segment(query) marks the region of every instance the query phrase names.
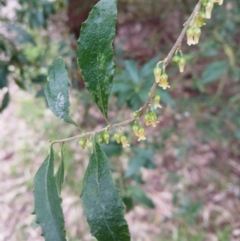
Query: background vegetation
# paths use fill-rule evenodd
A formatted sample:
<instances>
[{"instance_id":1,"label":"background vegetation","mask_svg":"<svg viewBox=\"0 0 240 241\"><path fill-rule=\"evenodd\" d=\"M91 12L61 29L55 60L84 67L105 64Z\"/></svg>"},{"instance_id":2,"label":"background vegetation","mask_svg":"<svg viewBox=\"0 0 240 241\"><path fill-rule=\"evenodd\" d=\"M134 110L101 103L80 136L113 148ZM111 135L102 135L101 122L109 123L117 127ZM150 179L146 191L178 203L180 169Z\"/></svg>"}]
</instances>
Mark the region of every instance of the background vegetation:
<instances>
[{"instance_id":1,"label":"background vegetation","mask_svg":"<svg viewBox=\"0 0 240 241\"><path fill-rule=\"evenodd\" d=\"M134 240L210 241L240 240L240 223L239 219L240 207L240 108L240 81L240 50L238 37L240 33L240 4L238 0L226 1L222 7L215 6L212 19L208 21L197 47L181 46L188 59L185 73L180 75L174 65L168 67L171 85L170 94L161 93L164 109L161 113L157 129L147 128L147 141L139 144L130 136L131 148L124 150L113 142L104 147L111 161L114 177L120 188L126 205L126 217ZM33 211L33 176L45 157L48 140L61 138L76 134L74 129L57 120L47 108L42 91L45 85L47 68L53 59L60 55L64 57L71 75L74 112L74 119L88 130L102 126L105 122L95 107L91 105L90 98L85 90L76 62L76 41L81 22L85 19L93 1L42 1L21 0L17 1L0 1L0 104L2 113L0 117L0 159L1 163L0 188L0 207L3 219L0 225L0 240L41 240L39 228L34 229L34 216L29 214ZM175 41L185 21L197 1L162 1L120 0L117 36L115 43L115 61L117 65L117 74L114 80L109 116L111 121L122 120L128 117L146 100L149 88L154 80L152 72L157 60L164 58ZM82 182L82 177L87 164L89 152L81 150L77 143L73 142L66 147L66 178L63 191L63 205L69 240L91 240L79 198Z\"/></svg>"}]
</instances>

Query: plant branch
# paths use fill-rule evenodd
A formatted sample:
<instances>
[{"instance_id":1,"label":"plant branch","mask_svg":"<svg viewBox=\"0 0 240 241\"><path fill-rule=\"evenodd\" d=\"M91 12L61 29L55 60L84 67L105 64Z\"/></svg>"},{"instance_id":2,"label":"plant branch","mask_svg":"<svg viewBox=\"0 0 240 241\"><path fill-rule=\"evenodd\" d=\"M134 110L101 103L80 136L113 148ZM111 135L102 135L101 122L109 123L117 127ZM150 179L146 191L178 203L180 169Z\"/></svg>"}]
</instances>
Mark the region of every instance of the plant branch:
<instances>
[{"instance_id":1,"label":"plant branch","mask_svg":"<svg viewBox=\"0 0 240 241\"><path fill-rule=\"evenodd\" d=\"M155 81L150 90L148 99L144 105L139 109L139 114L137 117L133 117L129 119L122 122L116 123L118 124L109 125L105 127L98 130L82 133L82 134L67 138L59 140L55 140L51 142L51 144L67 142L73 140L78 139L82 137L86 137L94 135L105 131L106 130L119 128L127 125L133 122L145 114L148 107L151 103L154 97L154 95L158 85ZM179 36L177 40L170 51L167 56L163 61L165 65L166 66L172 58L176 50L181 47L182 41L188 28L191 24L193 19L196 15L200 9L201 4L200 0L195 7L191 15L187 21L186 23L185 21L184 27Z\"/></svg>"}]
</instances>

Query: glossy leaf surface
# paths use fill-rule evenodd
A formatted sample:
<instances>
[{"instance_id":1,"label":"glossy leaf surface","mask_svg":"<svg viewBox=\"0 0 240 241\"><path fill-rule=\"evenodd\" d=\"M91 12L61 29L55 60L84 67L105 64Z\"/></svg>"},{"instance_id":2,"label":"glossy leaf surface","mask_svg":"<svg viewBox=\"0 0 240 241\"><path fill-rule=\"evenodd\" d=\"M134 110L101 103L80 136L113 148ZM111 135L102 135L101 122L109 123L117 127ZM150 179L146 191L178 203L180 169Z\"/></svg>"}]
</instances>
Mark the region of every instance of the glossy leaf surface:
<instances>
[{"instance_id":1,"label":"glossy leaf surface","mask_svg":"<svg viewBox=\"0 0 240 241\"><path fill-rule=\"evenodd\" d=\"M78 62L86 87L92 96L94 100L106 119L107 119L108 105L108 99L111 91L113 78L115 67L113 60L112 62L113 54L113 48L112 44L115 37L115 28L117 17L117 11L116 0L100 0L94 7L90 13L87 21L83 23L81 30L80 37L78 41Z\"/></svg>"},{"instance_id":2,"label":"glossy leaf surface","mask_svg":"<svg viewBox=\"0 0 240 241\"><path fill-rule=\"evenodd\" d=\"M60 119L66 122L73 124L77 126L75 122L69 117L69 109L70 105L69 98L69 92L70 86L68 78L67 69L66 71L65 65L62 59L63 58L58 58L53 61L53 63L49 66L48 71L48 82L46 86L45 93L46 97L49 107L54 114Z\"/></svg>"},{"instance_id":3,"label":"glossy leaf surface","mask_svg":"<svg viewBox=\"0 0 240 241\"><path fill-rule=\"evenodd\" d=\"M54 157L53 150L51 147L50 153L37 172L34 181L34 189L35 209L34 213L36 214L36 222L41 226L42 230L42 234L45 238L46 241L66 241L65 237L64 222L63 214L61 206L61 198L59 197L56 182L54 175Z\"/></svg>"},{"instance_id":4,"label":"glossy leaf surface","mask_svg":"<svg viewBox=\"0 0 240 241\"><path fill-rule=\"evenodd\" d=\"M83 203L84 208L88 223L89 223L92 235L96 237L98 241L130 241L130 235L128 229L128 227L123 215L123 209L124 207L119 192L115 186L112 178L109 163L104 153L98 143L94 143L93 152L90 158L90 161L84 177L83 186L83 191L81 196Z\"/></svg>"}]
</instances>

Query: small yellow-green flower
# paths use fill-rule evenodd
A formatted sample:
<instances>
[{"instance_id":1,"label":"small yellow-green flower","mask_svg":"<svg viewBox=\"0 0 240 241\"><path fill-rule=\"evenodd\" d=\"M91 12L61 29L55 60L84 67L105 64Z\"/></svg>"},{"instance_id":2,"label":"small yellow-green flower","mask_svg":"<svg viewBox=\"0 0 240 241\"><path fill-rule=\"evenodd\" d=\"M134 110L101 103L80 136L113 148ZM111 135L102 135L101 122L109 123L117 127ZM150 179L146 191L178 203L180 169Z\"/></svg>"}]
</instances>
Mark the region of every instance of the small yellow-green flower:
<instances>
[{"instance_id":1,"label":"small yellow-green flower","mask_svg":"<svg viewBox=\"0 0 240 241\"><path fill-rule=\"evenodd\" d=\"M163 73L160 78L159 86L163 88L165 90L168 88L170 88L170 85L168 83L168 75L165 73Z\"/></svg>"},{"instance_id":2,"label":"small yellow-green flower","mask_svg":"<svg viewBox=\"0 0 240 241\"><path fill-rule=\"evenodd\" d=\"M191 27L189 27L186 33L187 37L187 43L189 46L193 44L194 46L195 42L194 39L194 35L193 28Z\"/></svg>"},{"instance_id":3,"label":"small yellow-green flower","mask_svg":"<svg viewBox=\"0 0 240 241\"><path fill-rule=\"evenodd\" d=\"M132 128L134 133L138 138L139 127L141 127L136 123L135 122Z\"/></svg>"},{"instance_id":4,"label":"small yellow-green flower","mask_svg":"<svg viewBox=\"0 0 240 241\"><path fill-rule=\"evenodd\" d=\"M154 104L153 102L154 106L154 109L161 108L163 107L160 105L160 101L161 99L160 95L155 95L154 100Z\"/></svg>"},{"instance_id":5,"label":"small yellow-green flower","mask_svg":"<svg viewBox=\"0 0 240 241\"><path fill-rule=\"evenodd\" d=\"M93 145L93 142L91 141L90 140L87 144L88 148L92 149Z\"/></svg>"},{"instance_id":6,"label":"small yellow-green flower","mask_svg":"<svg viewBox=\"0 0 240 241\"><path fill-rule=\"evenodd\" d=\"M201 31L200 27L194 27L193 31L194 35L193 37L194 39L194 44L198 44L199 43L200 35L201 35Z\"/></svg>"},{"instance_id":7,"label":"small yellow-green flower","mask_svg":"<svg viewBox=\"0 0 240 241\"><path fill-rule=\"evenodd\" d=\"M80 137L79 144L83 149L85 149L86 145L87 145L87 141L86 137L82 137L81 139Z\"/></svg>"},{"instance_id":8,"label":"small yellow-green flower","mask_svg":"<svg viewBox=\"0 0 240 241\"><path fill-rule=\"evenodd\" d=\"M145 131L143 127L139 127L138 134L138 138L139 136L138 141L145 140L146 140L145 133Z\"/></svg>"},{"instance_id":9,"label":"small yellow-green flower","mask_svg":"<svg viewBox=\"0 0 240 241\"><path fill-rule=\"evenodd\" d=\"M114 135L114 138L119 145L121 142L121 136L117 131Z\"/></svg>"},{"instance_id":10,"label":"small yellow-green flower","mask_svg":"<svg viewBox=\"0 0 240 241\"><path fill-rule=\"evenodd\" d=\"M214 5L212 1L211 0L207 2L206 6L205 10L206 9L205 15L206 13L205 17L208 19L212 18L211 17L212 12Z\"/></svg>"},{"instance_id":11,"label":"small yellow-green flower","mask_svg":"<svg viewBox=\"0 0 240 241\"><path fill-rule=\"evenodd\" d=\"M103 135L101 134L97 136L99 137L98 138L97 141L98 139L98 143L102 144L104 141Z\"/></svg>"},{"instance_id":12,"label":"small yellow-green flower","mask_svg":"<svg viewBox=\"0 0 240 241\"><path fill-rule=\"evenodd\" d=\"M156 127L157 122L158 124L157 117L157 116L155 112L151 112L150 115L150 121L152 126L155 127Z\"/></svg>"},{"instance_id":13,"label":"small yellow-green flower","mask_svg":"<svg viewBox=\"0 0 240 241\"><path fill-rule=\"evenodd\" d=\"M147 112L144 116L144 120L146 125L147 126L151 125L150 116L149 112L148 114Z\"/></svg>"},{"instance_id":14,"label":"small yellow-green flower","mask_svg":"<svg viewBox=\"0 0 240 241\"><path fill-rule=\"evenodd\" d=\"M197 17L197 21L198 27L201 27L205 25L205 12L201 11L200 11Z\"/></svg>"},{"instance_id":15,"label":"small yellow-green flower","mask_svg":"<svg viewBox=\"0 0 240 241\"><path fill-rule=\"evenodd\" d=\"M181 73L185 71L184 70L186 64L186 60L184 56L181 56L178 63L179 69L179 70Z\"/></svg>"},{"instance_id":16,"label":"small yellow-green flower","mask_svg":"<svg viewBox=\"0 0 240 241\"><path fill-rule=\"evenodd\" d=\"M107 144L109 143L110 137L110 135L106 130L103 135L104 142Z\"/></svg>"},{"instance_id":17,"label":"small yellow-green flower","mask_svg":"<svg viewBox=\"0 0 240 241\"><path fill-rule=\"evenodd\" d=\"M121 141L123 148L129 147L130 145L128 142L127 137L125 135L121 135Z\"/></svg>"}]
</instances>

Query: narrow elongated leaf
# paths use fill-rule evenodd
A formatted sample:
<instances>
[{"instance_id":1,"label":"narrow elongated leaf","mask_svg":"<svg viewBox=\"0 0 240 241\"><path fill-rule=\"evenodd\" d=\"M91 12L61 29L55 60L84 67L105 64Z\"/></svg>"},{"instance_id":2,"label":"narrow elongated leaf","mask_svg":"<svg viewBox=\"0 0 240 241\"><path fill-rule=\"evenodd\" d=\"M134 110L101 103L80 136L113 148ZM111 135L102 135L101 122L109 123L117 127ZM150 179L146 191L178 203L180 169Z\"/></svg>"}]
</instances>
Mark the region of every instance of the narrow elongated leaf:
<instances>
[{"instance_id":1,"label":"narrow elongated leaf","mask_svg":"<svg viewBox=\"0 0 240 241\"><path fill-rule=\"evenodd\" d=\"M64 221L63 214L61 206L61 198L59 197L56 182L54 175L54 157L53 150L51 147L50 153L39 169L34 179L34 195L35 203L34 212L36 215L36 222L41 226L42 230L42 234L45 238L46 241L65 241Z\"/></svg>"},{"instance_id":2,"label":"narrow elongated leaf","mask_svg":"<svg viewBox=\"0 0 240 241\"><path fill-rule=\"evenodd\" d=\"M0 114L8 105L10 100L10 96L8 88L8 78L7 80L8 73L7 66L1 66L0 64Z\"/></svg>"},{"instance_id":3,"label":"narrow elongated leaf","mask_svg":"<svg viewBox=\"0 0 240 241\"><path fill-rule=\"evenodd\" d=\"M57 171L56 176L55 174L57 188L58 190L58 194L60 195L62 187L62 185L64 181L64 155L63 144L61 147L61 155L60 153L61 162Z\"/></svg>"},{"instance_id":4,"label":"narrow elongated leaf","mask_svg":"<svg viewBox=\"0 0 240 241\"><path fill-rule=\"evenodd\" d=\"M128 229L128 227L123 215L123 209L124 207L119 192L115 186L111 174L109 164L104 152L103 152L98 143L94 143L93 152L90 158L90 161L84 177L83 184L83 191L81 196L88 223L89 223L92 235L96 237L98 241L130 241L130 235Z\"/></svg>"},{"instance_id":5,"label":"narrow elongated leaf","mask_svg":"<svg viewBox=\"0 0 240 241\"><path fill-rule=\"evenodd\" d=\"M65 67L65 65L62 59L63 58L58 58L53 61L53 63L49 66L48 71L48 82L46 86L45 93L46 97L49 107L54 114L60 119L64 121L72 124L76 126L78 125L69 117L69 109L70 105L69 98L69 89L70 85L69 83L67 71Z\"/></svg>"},{"instance_id":6,"label":"narrow elongated leaf","mask_svg":"<svg viewBox=\"0 0 240 241\"><path fill-rule=\"evenodd\" d=\"M108 103L108 99L111 91L113 75L114 75L115 66L112 60L113 56L113 49L112 44L115 37L115 28L117 17L117 11L116 0L101 0L95 5L86 22L82 25L80 37L78 41L78 62L86 87L92 96L94 100L106 119L107 119Z\"/></svg>"}]
</instances>

